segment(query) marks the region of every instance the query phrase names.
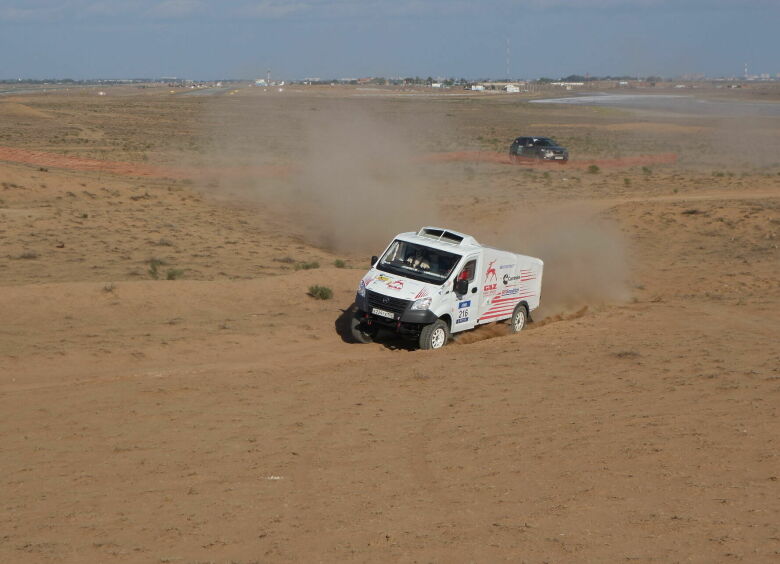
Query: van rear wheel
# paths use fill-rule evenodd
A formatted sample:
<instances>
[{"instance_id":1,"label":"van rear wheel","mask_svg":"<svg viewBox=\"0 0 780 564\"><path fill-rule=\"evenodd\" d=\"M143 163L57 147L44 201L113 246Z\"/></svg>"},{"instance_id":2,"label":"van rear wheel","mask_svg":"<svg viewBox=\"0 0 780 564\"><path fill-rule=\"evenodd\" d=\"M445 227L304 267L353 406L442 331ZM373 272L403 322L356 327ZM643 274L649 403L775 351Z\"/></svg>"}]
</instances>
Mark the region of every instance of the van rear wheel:
<instances>
[{"instance_id":1,"label":"van rear wheel","mask_svg":"<svg viewBox=\"0 0 780 564\"><path fill-rule=\"evenodd\" d=\"M445 322L441 320L438 320L433 323L425 326L421 332L419 342L420 349L427 350L438 349L444 346L447 342L449 338L449 333L448 328Z\"/></svg>"},{"instance_id":2,"label":"van rear wheel","mask_svg":"<svg viewBox=\"0 0 780 564\"><path fill-rule=\"evenodd\" d=\"M526 322L527 316L527 312L526 307L522 304L518 304L515 308L509 322L511 332L516 333L520 332L524 327Z\"/></svg>"}]
</instances>

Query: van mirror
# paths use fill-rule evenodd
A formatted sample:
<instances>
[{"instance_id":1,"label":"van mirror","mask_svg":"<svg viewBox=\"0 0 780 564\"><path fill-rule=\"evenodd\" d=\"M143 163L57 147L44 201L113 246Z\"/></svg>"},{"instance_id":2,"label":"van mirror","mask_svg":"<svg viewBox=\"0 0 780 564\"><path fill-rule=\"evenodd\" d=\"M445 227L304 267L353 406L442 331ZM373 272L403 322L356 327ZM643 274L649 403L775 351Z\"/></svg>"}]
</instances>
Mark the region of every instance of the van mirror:
<instances>
[{"instance_id":1,"label":"van mirror","mask_svg":"<svg viewBox=\"0 0 780 564\"><path fill-rule=\"evenodd\" d=\"M371 259L371 266L375 265L377 263L378 259L378 257L376 256L372 256Z\"/></svg>"},{"instance_id":2,"label":"van mirror","mask_svg":"<svg viewBox=\"0 0 780 564\"><path fill-rule=\"evenodd\" d=\"M459 280L455 282L454 289L455 293L459 295L465 295L468 290L468 281L464 280Z\"/></svg>"}]
</instances>

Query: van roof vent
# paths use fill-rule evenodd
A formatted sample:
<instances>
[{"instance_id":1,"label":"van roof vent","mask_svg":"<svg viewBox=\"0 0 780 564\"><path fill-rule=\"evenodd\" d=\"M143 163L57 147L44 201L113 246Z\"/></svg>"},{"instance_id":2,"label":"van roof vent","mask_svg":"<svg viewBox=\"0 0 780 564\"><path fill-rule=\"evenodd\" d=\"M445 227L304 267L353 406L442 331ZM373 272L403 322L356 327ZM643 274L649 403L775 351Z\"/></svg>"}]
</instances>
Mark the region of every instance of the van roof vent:
<instances>
[{"instance_id":1,"label":"van roof vent","mask_svg":"<svg viewBox=\"0 0 780 564\"><path fill-rule=\"evenodd\" d=\"M478 244L473 237L453 231L435 227L423 227L418 233L418 235L457 245L466 244L470 244L474 245Z\"/></svg>"}]
</instances>

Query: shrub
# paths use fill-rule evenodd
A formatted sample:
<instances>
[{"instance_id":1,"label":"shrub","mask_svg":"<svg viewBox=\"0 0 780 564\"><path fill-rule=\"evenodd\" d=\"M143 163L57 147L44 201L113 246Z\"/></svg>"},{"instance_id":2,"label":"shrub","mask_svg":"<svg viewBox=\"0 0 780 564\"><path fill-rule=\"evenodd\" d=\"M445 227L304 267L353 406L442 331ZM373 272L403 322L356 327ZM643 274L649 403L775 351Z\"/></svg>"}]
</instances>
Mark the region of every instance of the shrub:
<instances>
[{"instance_id":1,"label":"shrub","mask_svg":"<svg viewBox=\"0 0 780 564\"><path fill-rule=\"evenodd\" d=\"M588 167L587 172L591 174L597 174L600 172L600 168L597 165L593 164Z\"/></svg>"},{"instance_id":2,"label":"shrub","mask_svg":"<svg viewBox=\"0 0 780 564\"><path fill-rule=\"evenodd\" d=\"M324 286L314 285L309 287L308 295L316 299L325 300L331 299L333 295L332 290Z\"/></svg>"},{"instance_id":3,"label":"shrub","mask_svg":"<svg viewBox=\"0 0 780 564\"><path fill-rule=\"evenodd\" d=\"M299 262L295 264L294 269L297 270L306 270L319 268L320 264L316 261L312 261L310 262Z\"/></svg>"},{"instance_id":4,"label":"shrub","mask_svg":"<svg viewBox=\"0 0 780 564\"><path fill-rule=\"evenodd\" d=\"M346 266L346 262L340 259L336 259L334 262L334 266L337 268L345 268Z\"/></svg>"},{"instance_id":5,"label":"shrub","mask_svg":"<svg viewBox=\"0 0 780 564\"><path fill-rule=\"evenodd\" d=\"M159 267L167 264L163 260L155 258L151 258L148 262L149 266L148 273L151 278L155 279L159 279Z\"/></svg>"},{"instance_id":6,"label":"shrub","mask_svg":"<svg viewBox=\"0 0 780 564\"><path fill-rule=\"evenodd\" d=\"M184 271L180 269L168 269L166 273L166 279L169 280L175 280L182 277L184 273Z\"/></svg>"}]
</instances>

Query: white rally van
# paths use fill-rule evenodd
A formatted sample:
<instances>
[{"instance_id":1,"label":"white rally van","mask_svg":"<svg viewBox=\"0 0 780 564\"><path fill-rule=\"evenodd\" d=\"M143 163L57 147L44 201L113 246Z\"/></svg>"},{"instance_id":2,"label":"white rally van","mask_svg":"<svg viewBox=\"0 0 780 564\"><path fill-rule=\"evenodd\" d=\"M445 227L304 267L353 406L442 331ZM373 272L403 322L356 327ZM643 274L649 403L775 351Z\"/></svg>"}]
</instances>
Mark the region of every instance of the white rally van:
<instances>
[{"instance_id":1,"label":"white rally van","mask_svg":"<svg viewBox=\"0 0 780 564\"><path fill-rule=\"evenodd\" d=\"M523 328L530 313L539 306L543 266L542 260L481 245L471 236L451 230L433 227L425 227L418 231L398 234L379 258L372 256L372 267L359 283L351 328L352 338L361 343L371 342L382 328L417 339L421 349L436 349L445 345L451 335L484 324L509 320L511 332L518 332Z\"/></svg>"}]
</instances>

